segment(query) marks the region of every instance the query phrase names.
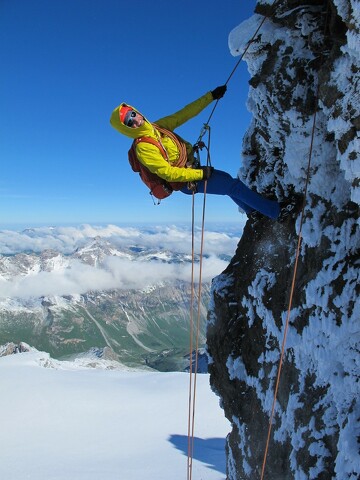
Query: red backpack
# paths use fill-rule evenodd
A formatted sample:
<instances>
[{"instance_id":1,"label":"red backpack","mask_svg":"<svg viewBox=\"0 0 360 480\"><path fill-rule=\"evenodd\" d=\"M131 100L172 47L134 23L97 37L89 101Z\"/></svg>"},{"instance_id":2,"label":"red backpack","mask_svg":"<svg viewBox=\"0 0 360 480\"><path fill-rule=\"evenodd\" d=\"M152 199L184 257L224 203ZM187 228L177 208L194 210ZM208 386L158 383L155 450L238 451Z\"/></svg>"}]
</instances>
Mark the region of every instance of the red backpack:
<instances>
[{"instance_id":1,"label":"red backpack","mask_svg":"<svg viewBox=\"0 0 360 480\"><path fill-rule=\"evenodd\" d=\"M128 153L128 159L133 171L138 172L142 181L148 186L151 195L160 200L170 196L173 191L182 189L186 184L182 182L168 182L154 174L139 161L136 154L136 145L141 142L146 142L158 147L165 160L168 160L167 154L162 144L152 137L140 137L142 138L135 139Z\"/></svg>"}]
</instances>

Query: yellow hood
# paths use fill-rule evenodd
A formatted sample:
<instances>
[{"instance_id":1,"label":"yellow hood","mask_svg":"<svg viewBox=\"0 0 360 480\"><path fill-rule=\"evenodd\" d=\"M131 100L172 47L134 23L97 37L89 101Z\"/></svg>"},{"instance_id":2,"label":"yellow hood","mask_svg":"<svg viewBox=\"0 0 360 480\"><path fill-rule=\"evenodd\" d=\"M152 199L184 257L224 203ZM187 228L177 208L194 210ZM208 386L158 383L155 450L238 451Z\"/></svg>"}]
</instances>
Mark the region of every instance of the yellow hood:
<instances>
[{"instance_id":1,"label":"yellow hood","mask_svg":"<svg viewBox=\"0 0 360 480\"><path fill-rule=\"evenodd\" d=\"M135 108L125 103L121 103L119 106L114 109L111 115L110 122L113 128L114 128L122 134L133 139L145 136L157 137L156 136L154 128L150 122ZM123 106L127 106L131 108L138 113L143 116L144 120L143 125L137 128L132 128L125 125L120 121L119 111Z\"/></svg>"}]
</instances>

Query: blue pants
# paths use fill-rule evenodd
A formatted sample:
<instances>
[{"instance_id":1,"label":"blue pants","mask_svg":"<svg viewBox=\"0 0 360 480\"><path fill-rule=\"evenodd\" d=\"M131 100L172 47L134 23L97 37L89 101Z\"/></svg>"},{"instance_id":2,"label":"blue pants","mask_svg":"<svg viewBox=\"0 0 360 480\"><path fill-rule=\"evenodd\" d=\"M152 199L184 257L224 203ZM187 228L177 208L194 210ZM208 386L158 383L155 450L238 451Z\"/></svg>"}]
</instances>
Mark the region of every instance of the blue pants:
<instances>
[{"instance_id":1,"label":"blue pants","mask_svg":"<svg viewBox=\"0 0 360 480\"><path fill-rule=\"evenodd\" d=\"M250 189L241 181L232 177L227 173L223 171L214 169L213 173L207 183L206 193L217 195L227 195L247 214L248 214L255 210L270 218L275 219L278 217L280 210L280 204L276 201L268 200ZM205 182L203 181L197 181L197 192L203 193ZM185 187L181 191L186 194L192 194L192 191Z\"/></svg>"}]
</instances>

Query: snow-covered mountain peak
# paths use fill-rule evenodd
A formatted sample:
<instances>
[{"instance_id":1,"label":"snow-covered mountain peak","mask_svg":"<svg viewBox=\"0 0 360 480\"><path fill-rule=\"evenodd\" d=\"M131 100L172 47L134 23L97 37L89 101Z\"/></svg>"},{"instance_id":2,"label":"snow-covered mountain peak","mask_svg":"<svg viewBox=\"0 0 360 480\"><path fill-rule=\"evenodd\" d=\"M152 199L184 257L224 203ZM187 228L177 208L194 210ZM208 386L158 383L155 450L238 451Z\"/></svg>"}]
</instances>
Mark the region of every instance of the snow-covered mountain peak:
<instances>
[{"instance_id":1,"label":"snow-covered mountain peak","mask_svg":"<svg viewBox=\"0 0 360 480\"><path fill-rule=\"evenodd\" d=\"M73 257L78 259L87 264L94 266L101 266L104 262L107 257L117 257L126 258L131 260L133 256L119 249L113 244L109 241L105 239L100 237L96 237L89 243L82 247L80 247L74 252Z\"/></svg>"}]
</instances>

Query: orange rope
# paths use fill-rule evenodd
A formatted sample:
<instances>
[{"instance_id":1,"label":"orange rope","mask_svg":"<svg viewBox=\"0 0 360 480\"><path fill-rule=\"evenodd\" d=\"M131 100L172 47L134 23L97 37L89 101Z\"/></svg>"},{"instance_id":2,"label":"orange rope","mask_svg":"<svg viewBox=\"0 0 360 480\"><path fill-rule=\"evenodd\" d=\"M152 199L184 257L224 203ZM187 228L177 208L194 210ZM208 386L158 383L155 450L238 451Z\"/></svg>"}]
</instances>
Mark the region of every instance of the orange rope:
<instances>
[{"instance_id":1,"label":"orange rope","mask_svg":"<svg viewBox=\"0 0 360 480\"><path fill-rule=\"evenodd\" d=\"M288 308L281 351L276 382L272 407L269 422L269 426L263 461L260 480L263 480L265 472L266 463L270 440L271 433L275 410L276 401L278 392L285 348L290 318L297 271L302 237L302 229L304 221L304 210L310 179L310 174L311 164L314 142L317 113L317 107L314 113L310 146L307 168L307 172L304 190L304 202L301 213L297 248L295 260ZM324 30L325 35L329 17L329 2L327 2L327 7ZM316 99L316 105L318 105L319 91L320 86L318 80L315 97Z\"/></svg>"},{"instance_id":2,"label":"orange rope","mask_svg":"<svg viewBox=\"0 0 360 480\"><path fill-rule=\"evenodd\" d=\"M201 307L202 276L203 256L204 233L205 217L206 193L206 189L207 181L205 181L204 194L202 223L200 257L199 272L198 301L196 331L195 360L194 373L194 388L193 392L192 413L192 423L191 436L192 442L191 458L193 458L194 446L195 415L196 399L197 376L198 364L198 357L199 339L200 329ZM192 468L191 471L190 480L191 480L192 476Z\"/></svg>"},{"instance_id":3,"label":"orange rope","mask_svg":"<svg viewBox=\"0 0 360 480\"><path fill-rule=\"evenodd\" d=\"M267 18L268 17L264 17L255 32L252 37L248 42L244 50L235 66L229 76L225 83L226 86L238 67L244 56L247 52L251 44L254 40L259 31L263 25ZM213 108L206 123L207 124L209 123L218 104L219 100L220 99L217 99ZM198 139L201 140L201 138Z\"/></svg>"},{"instance_id":4,"label":"orange rope","mask_svg":"<svg viewBox=\"0 0 360 480\"><path fill-rule=\"evenodd\" d=\"M192 358L193 344L193 334L194 324L193 320L194 300L194 216L195 218L194 199L195 195L193 191L192 200L192 258L191 281L191 294L190 317L190 348L189 371L189 389L188 412L188 446L187 469L187 480L192 480L192 469L194 446L195 405L196 399L196 386L198 363L198 354L199 338L200 320L201 298L202 274L203 244L204 234L205 216L206 194L207 181L205 181L204 192L203 212L202 219L201 243L199 281L197 321L196 332L195 363L194 380L193 382L192 370L193 362ZM229 82L239 65L267 18L268 17L264 17L252 37L248 42L238 61L227 79L225 85ZM208 119L203 128L196 143L197 144L201 143L202 138L207 130L209 131L207 165L211 167L210 152L210 130L209 123L218 104L219 99L217 99ZM275 0L272 6L275 12L275 7L279 0ZM266 451L267 454L268 445Z\"/></svg>"},{"instance_id":5,"label":"orange rope","mask_svg":"<svg viewBox=\"0 0 360 480\"><path fill-rule=\"evenodd\" d=\"M188 418L188 443L187 466L187 480L192 480L192 471L194 448L195 412L198 362L198 354L201 310L202 265L203 255L204 232L205 220L206 192L207 182L205 180L202 222L200 258L199 275L198 300L196 335L195 357L194 376L193 380L192 369L193 363L192 359L193 343L193 332L194 324L193 320L194 300L194 219L195 215L194 204L195 193L192 194L192 265L191 272L191 294L190 317L190 341L189 380ZM209 130L209 140L207 150L208 154L207 159L207 165L211 166L210 153L210 130L209 123L216 108L219 100L217 100L203 129L196 143L200 143L205 132ZM232 71L225 84L226 85L235 72L242 59L265 21L265 16L253 36L248 43L240 58Z\"/></svg>"},{"instance_id":6,"label":"orange rope","mask_svg":"<svg viewBox=\"0 0 360 480\"><path fill-rule=\"evenodd\" d=\"M191 275L191 290L190 313L190 342L189 349L190 353L189 364L189 388L188 411L188 446L187 469L187 480L191 479L192 468L193 446L193 440L191 434L191 422L193 398L192 397L192 370L193 332L193 328L194 292L194 238L195 234L194 230L195 208L195 193L193 190L192 197L192 252L191 256L192 260Z\"/></svg>"},{"instance_id":7,"label":"orange rope","mask_svg":"<svg viewBox=\"0 0 360 480\"><path fill-rule=\"evenodd\" d=\"M272 7L272 13L268 17L264 17L257 28L255 32L251 38L248 42L244 50L227 79L224 85L227 85L237 69L243 58L247 52L251 44L255 39L260 30L265 22L267 18L272 18L275 11L278 3L280 3L280 0L275 0L271 7ZM205 125L208 125L211 119L218 104L219 99L217 99L213 108ZM204 129L200 134L199 138L198 138L197 142L200 142L205 132L204 133Z\"/></svg>"},{"instance_id":8,"label":"orange rope","mask_svg":"<svg viewBox=\"0 0 360 480\"><path fill-rule=\"evenodd\" d=\"M194 205L195 194L193 191L192 214L192 258L191 281L190 332L190 362L189 366L190 370L190 375L188 417L188 447L187 470L187 480L192 480L192 469L194 449L195 414L197 378L198 362L198 356L200 329L201 307L202 281L203 259L204 241L205 221L206 199L207 180L204 183L204 191L202 215L201 242L200 248L199 271L198 300L196 328L195 357L194 376L192 373L193 330L194 326L193 321L194 299L194 222L195 212ZM209 163L210 159L208 151L208 158L207 162ZM210 133L209 135L209 145L210 143Z\"/></svg>"},{"instance_id":9,"label":"orange rope","mask_svg":"<svg viewBox=\"0 0 360 480\"><path fill-rule=\"evenodd\" d=\"M267 457L269 446L272 427L273 422L278 391L280 380L287 336L291 312L293 298L295 287L295 283L298 265L298 259L299 259L302 236L302 228L304 220L304 209L310 177L310 171L314 140L316 121L317 111L315 111L313 121L310 148L307 169L307 173L304 191L304 203L302 208L301 215L298 239L295 261L290 293L289 303L287 313L280 357L276 382L275 386L273 402L269 421L269 425L262 467L261 475L260 479L263 480L265 471ZM318 93L319 85L316 93L318 98Z\"/></svg>"}]
</instances>

